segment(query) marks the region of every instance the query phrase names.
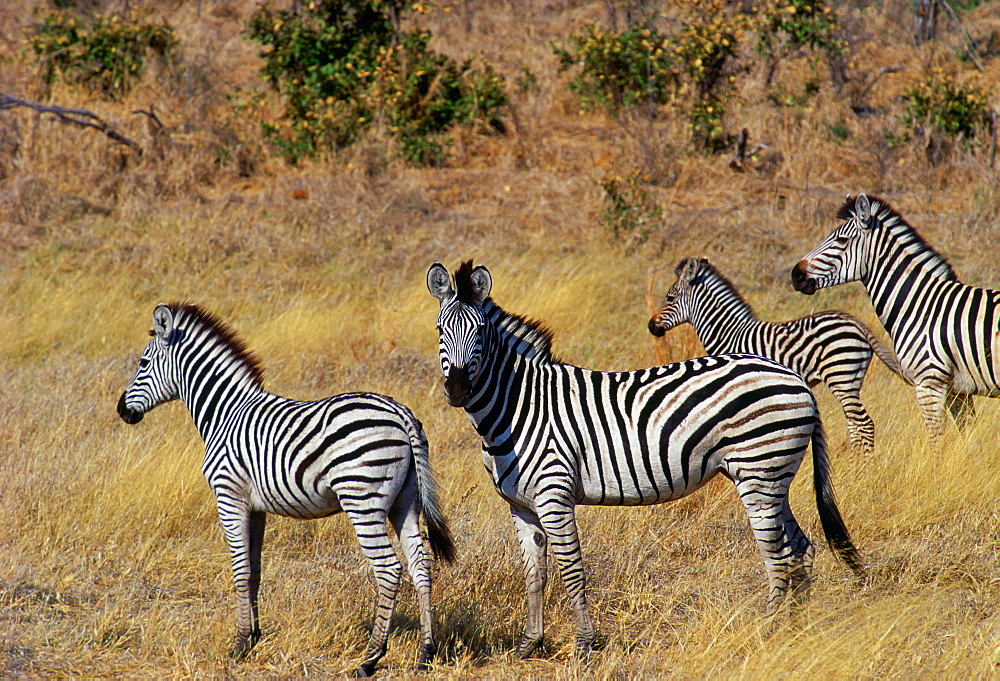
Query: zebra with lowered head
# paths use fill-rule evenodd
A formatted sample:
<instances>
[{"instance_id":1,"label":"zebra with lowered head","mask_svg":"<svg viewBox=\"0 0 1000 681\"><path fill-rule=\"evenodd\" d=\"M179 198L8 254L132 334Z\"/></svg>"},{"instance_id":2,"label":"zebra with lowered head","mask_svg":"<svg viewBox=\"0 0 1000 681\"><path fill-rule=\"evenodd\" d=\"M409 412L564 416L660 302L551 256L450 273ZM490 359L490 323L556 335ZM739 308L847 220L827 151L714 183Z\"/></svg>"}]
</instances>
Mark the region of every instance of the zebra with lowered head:
<instances>
[{"instance_id":1,"label":"zebra with lowered head","mask_svg":"<svg viewBox=\"0 0 1000 681\"><path fill-rule=\"evenodd\" d=\"M837 311L826 311L789 321L771 322L760 320L732 283L705 258L685 258L675 269L677 280L667 292L659 312L649 320L649 332L658 337L683 322L690 322L707 353L749 353L766 357L794 370L813 388L822 381L840 402L845 415L853 454L869 455L874 447L874 423L860 399L860 391L874 352L891 370L898 373L898 368L891 352L881 344L864 324L851 315Z\"/></svg>"},{"instance_id":2,"label":"zebra with lowered head","mask_svg":"<svg viewBox=\"0 0 1000 681\"><path fill-rule=\"evenodd\" d=\"M238 336L215 316L192 304L159 304L154 311L152 337L141 356L137 370L118 402L118 414L129 424L138 423L146 412L165 402L180 398L187 406L206 445L202 471L217 500L218 514L230 548L238 606L238 627L233 656L242 659L259 640L258 603L262 544L267 513L310 520L345 511L375 574L378 597L370 640L356 675L371 675L385 651L402 568L387 533L387 519L397 534L420 605L421 641L417 668L427 669L436 651L432 631L430 562L424 550L419 523L421 510L427 523L429 543L436 555L451 562L454 556L453 541L439 506L428 456L428 445L421 424L406 407L385 396L367 393L350 393L310 402L289 400L263 390L261 364Z\"/></svg>"},{"instance_id":3,"label":"zebra with lowered head","mask_svg":"<svg viewBox=\"0 0 1000 681\"><path fill-rule=\"evenodd\" d=\"M794 289L810 295L819 289L853 281L861 281L881 322L892 339L901 375L915 386L917 402L933 444L939 443L945 429L945 411L949 410L960 429L974 416L973 395L1000 397L1000 291L962 285L951 266L884 199L862 195L853 200L849 198L837 214L843 223L792 268L791 276Z\"/></svg>"},{"instance_id":4,"label":"zebra with lowered head","mask_svg":"<svg viewBox=\"0 0 1000 681\"><path fill-rule=\"evenodd\" d=\"M543 600L547 577L546 550L551 546L576 615L576 654L586 656L596 637L587 604L581 551L575 515L575 505L645 505L671 501L688 495L720 473L734 482L764 561L769 585L767 610L774 613L788 592L804 597L812 568L814 549L791 513L787 490L812 440L816 501L824 533L837 555L861 575L864 569L834 500L822 428L814 397L805 382L792 371L760 356L738 355L707 357L649 369L612 373L587 370L558 362L551 354L551 334L540 324L504 310L490 299L492 280L488 269L465 262L452 278L441 264L434 264L427 273L427 289L441 303L437 321L445 395L452 406L464 408L482 439L482 459L499 495L508 502L521 547L527 586L527 621L519 652L527 657L543 643Z\"/></svg>"}]
</instances>

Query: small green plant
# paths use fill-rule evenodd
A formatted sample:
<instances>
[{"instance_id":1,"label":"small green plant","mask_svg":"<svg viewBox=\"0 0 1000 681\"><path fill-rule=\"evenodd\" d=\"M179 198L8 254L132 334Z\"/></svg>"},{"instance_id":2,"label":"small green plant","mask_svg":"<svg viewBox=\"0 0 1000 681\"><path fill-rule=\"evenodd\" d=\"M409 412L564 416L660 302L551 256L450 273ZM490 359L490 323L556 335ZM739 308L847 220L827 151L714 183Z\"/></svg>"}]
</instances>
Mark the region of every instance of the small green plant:
<instances>
[{"instance_id":1,"label":"small green plant","mask_svg":"<svg viewBox=\"0 0 1000 681\"><path fill-rule=\"evenodd\" d=\"M927 76L905 92L908 103L902 117L902 122L911 128L918 125L924 125L946 134L974 137L988 121L988 108L989 94L975 85L962 83L953 75L944 74L940 68L934 68Z\"/></svg>"},{"instance_id":2,"label":"small green plant","mask_svg":"<svg viewBox=\"0 0 1000 681\"><path fill-rule=\"evenodd\" d=\"M71 82L82 83L109 98L117 99L127 94L142 75L151 53L167 57L177 43L172 28L165 23L145 23L117 14L95 16L89 23L62 11L48 11L29 31L28 43L35 55L40 76L45 83L50 84L60 76Z\"/></svg>"},{"instance_id":3,"label":"small green plant","mask_svg":"<svg viewBox=\"0 0 1000 681\"><path fill-rule=\"evenodd\" d=\"M831 56L843 54L848 48L847 42L840 36L837 16L833 9L821 0L768 0L760 11L757 26L757 47L760 54L766 56L767 62L766 83L770 86L779 63L804 47Z\"/></svg>"},{"instance_id":4,"label":"small green plant","mask_svg":"<svg viewBox=\"0 0 1000 681\"><path fill-rule=\"evenodd\" d=\"M444 133L454 125L469 124L501 130L500 108L508 101L504 81L488 64L476 69L471 59L460 63L429 49L431 34L424 30L396 31L393 18L408 12L428 12L428 5L421 2L407 3L396 0L325 0L310 3L300 15L263 6L254 12L249 23L249 38L263 45L264 77L280 92L285 104L284 125L262 121L265 134L285 155L290 162L353 144L373 125L380 124L398 140L403 156L414 163L435 164L442 162L449 142Z\"/></svg>"},{"instance_id":5,"label":"small green plant","mask_svg":"<svg viewBox=\"0 0 1000 681\"><path fill-rule=\"evenodd\" d=\"M605 194L605 205L599 217L599 223L610 232L615 240L628 242L628 247L633 248L646 242L661 225L663 213L662 209L650 196L645 187L648 183L640 174L634 173L626 176L610 175L602 179L601 186Z\"/></svg>"}]
</instances>

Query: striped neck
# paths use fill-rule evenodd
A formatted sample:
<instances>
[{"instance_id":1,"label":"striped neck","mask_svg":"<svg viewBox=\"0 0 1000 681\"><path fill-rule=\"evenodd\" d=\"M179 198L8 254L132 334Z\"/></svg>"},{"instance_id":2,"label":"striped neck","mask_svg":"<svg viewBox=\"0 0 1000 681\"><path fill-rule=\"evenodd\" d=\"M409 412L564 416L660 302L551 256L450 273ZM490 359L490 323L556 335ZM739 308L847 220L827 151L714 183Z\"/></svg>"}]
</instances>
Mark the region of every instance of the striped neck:
<instances>
[{"instance_id":1,"label":"striped neck","mask_svg":"<svg viewBox=\"0 0 1000 681\"><path fill-rule=\"evenodd\" d=\"M702 344L710 354L724 351L731 346L730 337L738 329L757 324L758 320L753 310L731 282L709 263L702 263L704 280L690 288L690 322Z\"/></svg>"},{"instance_id":2,"label":"striped neck","mask_svg":"<svg viewBox=\"0 0 1000 681\"><path fill-rule=\"evenodd\" d=\"M947 260L930 245L923 238L914 228L907 223L897 211L884 201L876 197L871 197L872 214L868 228L873 235L872 244L873 248L869 249L869 261L867 270L867 279L875 279L885 271L887 262L905 262L908 266L922 270L932 277L948 281L958 281L957 275Z\"/></svg>"},{"instance_id":3,"label":"striped neck","mask_svg":"<svg viewBox=\"0 0 1000 681\"><path fill-rule=\"evenodd\" d=\"M487 338L489 343L497 346L484 348L485 354L513 354L535 364L543 364L558 363L551 354L552 333L540 322L507 312L497 305L490 298L483 302L483 311L492 332Z\"/></svg>"}]
</instances>

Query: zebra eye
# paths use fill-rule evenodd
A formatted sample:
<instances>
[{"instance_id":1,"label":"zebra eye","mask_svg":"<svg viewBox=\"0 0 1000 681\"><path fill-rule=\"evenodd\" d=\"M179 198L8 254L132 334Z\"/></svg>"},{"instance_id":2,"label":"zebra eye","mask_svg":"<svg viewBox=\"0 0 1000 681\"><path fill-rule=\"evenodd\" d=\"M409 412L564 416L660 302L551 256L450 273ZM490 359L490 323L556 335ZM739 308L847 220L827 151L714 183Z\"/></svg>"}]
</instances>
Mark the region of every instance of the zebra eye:
<instances>
[{"instance_id":1,"label":"zebra eye","mask_svg":"<svg viewBox=\"0 0 1000 681\"><path fill-rule=\"evenodd\" d=\"M139 363L139 368L143 368L147 367L150 363L150 359L146 358L140 358Z\"/></svg>"},{"instance_id":2,"label":"zebra eye","mask_svg":"<svg viewBox=\"0 0 1000 681\"><path fill-rule=\"evenodd\" d=\"M847 236L840 235L836 237L835 236L834 241L837 243L842 245L848 243L849 239Z\"/></svg>"}]
</instances>

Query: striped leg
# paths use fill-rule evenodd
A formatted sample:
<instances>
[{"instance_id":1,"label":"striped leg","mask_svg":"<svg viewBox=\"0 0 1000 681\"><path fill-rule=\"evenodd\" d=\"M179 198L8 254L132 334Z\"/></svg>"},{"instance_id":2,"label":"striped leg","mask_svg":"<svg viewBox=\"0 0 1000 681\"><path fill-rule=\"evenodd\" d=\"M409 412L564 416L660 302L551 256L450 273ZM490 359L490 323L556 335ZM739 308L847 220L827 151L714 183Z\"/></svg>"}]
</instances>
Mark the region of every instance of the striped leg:
<instances>
[{"instance_id":1,"label":"striped leg","mask_svg":"<svg viewBox=\"0 0 1000 681\"><path fill-rule=\"evenodd\" d=\"M867 457L874 451L875 428L873 420L866 410L859 396L859 385L846 389L839 386L830 388L832 393L840 402L846 418L851 443L852 453L855 457Z\"/></svg>"},{"instance_id":2,"label":"striped leg","mask_svg":"<svg viewBox=\"0 0 1000 681\"><path fill-rule=\"evenodd\" d=\"M952 416L959 430L964 430L975 419L976 413L972 395L961 393L948 392L947 405Z\"/></svg>"},{"instance_id":3,"label":"striped leg","mask_svg":"<svg viewBox=\"0 0 1000 681\"><path fill-rule=\"evenodd\" d=\"M937 446L943 436L946 424L945 419L947 388L945 384L937 380L921 382L915 386L916 399L927 428L931 446Z\"/></svg>"},{"instance_id":4,"label":"striped leg","mask_svg":"<svg viewBox=\"0 0 1000 681\"><path fill-rule=\"evenodd\" d=\"M434 640L431 601L432 582L430 561L424 547L419 524L419 505L416 499L416 475L411 471L407 486L397 498L390 515L390 520L399 539L409 575L414 585L417 595L421 626L421 646L416 667L421 671L428 670L436 651L436 645Z\"/></svg>"},{"instance_id":5,"label":"striped leg","mask_svg":"<svg viewBox=\"0 0 1000 681\"><path fill-rule=\"evenodd\" d=\"M547 541L538 516L530 510L512 506L511 512L517 534L520 541L525 574L527 595L527 619L524 634L518 649L519 656L523 658L530 657L543 647L544 597L547 580L547 557L546 553Z\"/></svg>"},{"instance_id":6,"label":"striped leg","mask_svg":"<svg viewBox=\"0 0 1000 681\"><path fill-rule=\"evenodd\" d=\"M750 479L738 483L737 488L748 516L753 533L764 561L769 585L767 615L774 614L781 605L790 589L793 597L792 606L807 598L815 550L800 528L791 511L787 497L788 483L782 480L763 488L759 479Z\"/></svg>"},{"instance_id":7,"label":"striped leg","mask_svg":"<svg viewBox=\"0 0 1000 681\"><path fill-rule=\"evenodd\" d=\"M261 636L258 614L258 595L261 572L261 554L266 518L266 514L261 512L248 512L245 504L228 500L224 504L220 498L219 515L230 548L235 589L237 594L237 614L238 618L237 635L232 654L234 659L243 659L256 644Z\"/></svg>"},{"instance_id":8,"label":"striped leg","mask_svg":"<svg viewBox=\"0 0 1000 681\"><path fill-rule=\"evenodd\" d=\"M577 635L576 652L578 657L585 658L592 648L595 636L585 593L585 577L577 526L575 519L575 505L567 492L563 497L548 500L538 505L538 516L559 566L563 582L569 596L575 614Z\"/></svg>"},{"instance_id":9,"label":"striped leg","mask_svg":"<svg viewBox=\"0 0 1000 681\"><path fill-rule=\"evenodd\" d=\"M345 510L354 528L363 552L371 564L377 585L377 601L372 631L369 642L364 654L363 661L355 672L355 676L371 676L378 661L385 655L390 623L393 614L402 568L386 532L386 512L381 508L361 509L347 506L342 495L341 500Z\"/></svg>"}]
</instances>

